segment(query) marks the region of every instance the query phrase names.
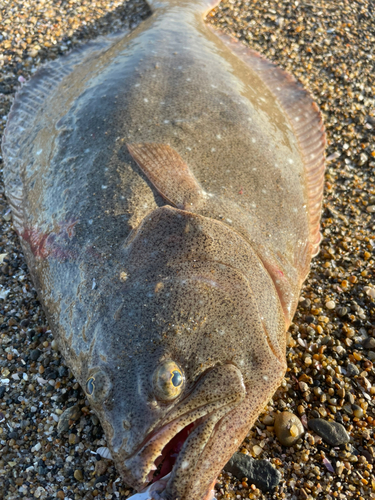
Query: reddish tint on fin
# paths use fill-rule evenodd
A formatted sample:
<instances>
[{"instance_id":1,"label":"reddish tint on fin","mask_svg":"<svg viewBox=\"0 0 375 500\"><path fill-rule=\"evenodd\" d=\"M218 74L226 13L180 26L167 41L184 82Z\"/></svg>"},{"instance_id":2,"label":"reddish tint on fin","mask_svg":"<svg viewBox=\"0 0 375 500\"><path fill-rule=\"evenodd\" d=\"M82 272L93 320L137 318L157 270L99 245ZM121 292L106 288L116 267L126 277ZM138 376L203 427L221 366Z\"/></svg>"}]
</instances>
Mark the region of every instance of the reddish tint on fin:
<instances>
[{"instance_id":1,"label":"reddish tint on fin","mask_svg":"<svg viewBox=\"0 0 375 500\"><path fill-rule=\"evenodd\" d=\"M74 221L72 222L60 224L58 232L44 232L37 228L25 228L19 234L22 239L28 243L33 254L38 259L45 259L50 256L60 260L65 260L74 256L72 250L68 248L67 242L72 239L74 235L74 227L78 221Z\"/></svg>"},{"instance_id":2,"label":"reddish tint on fin","mask_svg":"<svg viewBox=\"0 0 375 500\"><path fill-rule=\"evenodd\" d=\"M176 151L168 145L151 143L145 143L143 144L127 144L129 152L142 170L161 195L171 204L177 208L188 211L193 212L204 202L204 193L188 166Z\"/></svg>"}]
</instances>

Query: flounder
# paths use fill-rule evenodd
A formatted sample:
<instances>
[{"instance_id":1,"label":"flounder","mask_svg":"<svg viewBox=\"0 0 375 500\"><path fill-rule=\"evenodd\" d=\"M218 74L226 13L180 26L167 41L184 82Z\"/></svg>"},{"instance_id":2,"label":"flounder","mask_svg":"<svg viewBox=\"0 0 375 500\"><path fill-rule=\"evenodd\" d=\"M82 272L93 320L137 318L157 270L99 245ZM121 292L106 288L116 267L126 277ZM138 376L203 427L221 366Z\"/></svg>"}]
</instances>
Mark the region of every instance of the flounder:
<instances>
[{"instance_id":1,"label":"flounder","mask_svg":"<svg viewBox=\"0 0 375 500\"><path fill-rule=\"evenodd\" d=\"M139 491L153 483L146 496L168 500L201 500L211 498L216 478L281 382L286 369L286 333L297 305L299 292L320 242L319 223L323 189L325 134L318 107L293 77L238 42L206 25L202 19L218 0L151 0L153 14L132 32L98 39L41 68L18 93L9 116L3 143L6 190L13 212L13 219L39 296L59 347L101 421L116 468L127 483Z\"/></svg>"}]
</instances>

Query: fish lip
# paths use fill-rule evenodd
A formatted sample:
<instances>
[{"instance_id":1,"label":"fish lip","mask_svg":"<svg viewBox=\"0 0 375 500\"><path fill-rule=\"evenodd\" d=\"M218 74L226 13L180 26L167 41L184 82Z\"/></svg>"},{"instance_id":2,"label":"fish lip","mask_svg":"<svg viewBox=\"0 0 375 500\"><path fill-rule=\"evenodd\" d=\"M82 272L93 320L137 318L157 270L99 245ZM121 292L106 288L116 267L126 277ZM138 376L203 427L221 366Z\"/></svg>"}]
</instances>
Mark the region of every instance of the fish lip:
<instances>
[{"instance_id":1,"label":"fish lip","mask_svg":"<svg viewBox=\"0 0 375 500\"><path fill-rule=\"evenodd\" d=\"M123 471L126 478L133 487L140 491L147 487L152 480L153 475L156 469L155 462L162 454L164 449L176 435L192 423L196 424L190 433L192 433L203 426L210 419L215 419L217 412L224 413L216 420L212 433L205 443L202 452L214 433L215 429L223 417L241 402L239 400L233 406L233 401L229 402L223 400L220 405L210 410L209 405L205 405L188 412L152 431L146 438L140 448L129 457L123 461L120 467ZM184 446L189 439L189 434L184 442ZM170 474L172 475L176 465L175 463ZM131 481L130 483L129 472L131 473ZM182 449L180 453L184 453ZM169 478L168 484L171 482Z\"/></svg>"},{"instance_id":2,"label":"fish lip","mask_svg":"<svg viewBox=\"0 0 375 500\"><path fill-rule=\"evenodd\" d=\"M164 449L177 434L192 423L198 424L194 429L200 426L211 414L207 412L203 415L198 415L194 419L193 414L205 407L201 407L196 409L173 420L152 431L140 448L122 463L126 470L141 472L138 477L132 476L136 481L133 486L139 490L146 488L152 479L151 474L156 470L155 461L161 456Z\"/></svg>"}]
</instances>

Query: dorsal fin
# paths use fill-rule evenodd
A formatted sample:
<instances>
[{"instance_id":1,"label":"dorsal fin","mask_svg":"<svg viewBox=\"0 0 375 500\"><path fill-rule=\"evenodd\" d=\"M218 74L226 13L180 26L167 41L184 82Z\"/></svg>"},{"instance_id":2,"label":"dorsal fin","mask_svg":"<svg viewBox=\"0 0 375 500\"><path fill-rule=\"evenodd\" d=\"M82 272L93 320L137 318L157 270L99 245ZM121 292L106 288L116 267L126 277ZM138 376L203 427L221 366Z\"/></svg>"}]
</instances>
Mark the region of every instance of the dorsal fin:
<instances>
[{"instance_id":1,"label":"dorsal fin","mask_svg":"<svg viewBox=\"0 0 375 500\"><path fill-rule=\"evenodd\" d=\"M301 275L306 275L309 268L310 256L318 253L321 239L320 228L320 220L324 183L326 137L322 117L318 107L308 93L296 79L290 74L264 58L257 52L247 47L237 40L219 31L208 25L213 32L245 63L258 75L277 99L287 116L298 141L305 168L310 226L310 235L309 248L302 250L302 254L296 257L298 266L301 270Z\"/></svg>"},{"instance_id":2,"label":"dorsal fin","mask_svg":"<svg viewBox=\"0 0 375 500\"><path fill-rule=\"evenodd\" d=\"M64 78L74 71L75 67L105 51L119 39L123 37L125 32L100 37L74 50L65 56L61 57L42 66L38 70L21 88L16 94L8 118L2 141L2 149L5 163L4 172L4 178L7 198L12 209L13 222L16 230L20 233L25 227L23 184L23 171L27 163L28 151L35 137L35 119L47 98L51 96Z\"/></svg>"},{"instance_id":3,"label":"dorsal fin","mask_svg":"<svg viewBox=\"0 0 375 500\"><path fill-rule=\"evenodd\" d=\"M142 144L127 144L129 152L142 170L161 195L171 204L177 208L191 212L195 212L203 203L205 199L204 192L188 166L177 152L167 144L146 143Z\"/></svg>"}]
</instances>

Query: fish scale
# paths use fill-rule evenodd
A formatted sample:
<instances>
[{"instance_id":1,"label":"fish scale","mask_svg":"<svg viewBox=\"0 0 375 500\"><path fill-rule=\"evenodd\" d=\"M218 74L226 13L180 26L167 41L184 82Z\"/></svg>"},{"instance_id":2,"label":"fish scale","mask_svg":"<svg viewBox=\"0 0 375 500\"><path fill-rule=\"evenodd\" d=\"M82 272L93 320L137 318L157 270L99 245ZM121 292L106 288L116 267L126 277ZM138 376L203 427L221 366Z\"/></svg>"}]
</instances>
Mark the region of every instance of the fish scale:
<instances>
[{"instance_id":1,"label":"fish scale","mask_svg":"<svg viewBox=\"0 0 375 500\"><path fill-rule=\"evenodd\" d=\"M202 500L211 497L216 476L237 448L280 383L285 371L286 331L292 319L301 287L320 242L319 224L323 187L325 134L318 108L294 78L239 42L207 26L202 18L218 1L201 0L183 1L150 2L154 13L133 31L100 38L41 68L18 92L11 110L3 140L5 186L15 224L36 287L58 345L103 425L111 455L123 479L139 491L146 487L159 463L172 440L180 438L183 444L168 478L153 484L164 500Z\"/></svg>"}]
</instances>

